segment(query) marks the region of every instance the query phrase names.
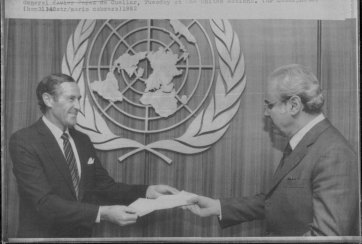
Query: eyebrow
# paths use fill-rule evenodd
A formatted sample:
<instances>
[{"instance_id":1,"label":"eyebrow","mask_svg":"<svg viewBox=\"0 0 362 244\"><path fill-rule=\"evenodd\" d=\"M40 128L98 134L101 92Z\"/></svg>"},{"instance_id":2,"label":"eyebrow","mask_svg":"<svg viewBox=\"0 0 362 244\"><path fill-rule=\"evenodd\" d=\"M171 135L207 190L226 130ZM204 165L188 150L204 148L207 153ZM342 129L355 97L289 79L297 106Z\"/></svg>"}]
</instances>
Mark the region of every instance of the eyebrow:
<instances>
[{"instance_id":1,"label":"eyebrow","mask_svg":"<svg viewBox=\"0 0 362 244\"><path fill-rule=\"evenodd\" d=\"M79 99L83 96L79 95L80 96L72 95L68 95L68 98L74 98Z\"/></svg>"}]
</instances>

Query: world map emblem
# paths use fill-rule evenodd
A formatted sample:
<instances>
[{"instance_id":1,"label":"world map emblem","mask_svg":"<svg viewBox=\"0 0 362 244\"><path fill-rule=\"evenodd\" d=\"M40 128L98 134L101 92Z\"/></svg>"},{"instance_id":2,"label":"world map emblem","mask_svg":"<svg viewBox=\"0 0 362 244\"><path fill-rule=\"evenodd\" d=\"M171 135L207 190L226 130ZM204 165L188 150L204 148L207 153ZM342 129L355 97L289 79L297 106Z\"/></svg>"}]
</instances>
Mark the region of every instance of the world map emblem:
<instances>
[{"instance_id":1,"label":"world map emblem","mask_svg":"<svg viewBox=\"0 0 362 244\"><path fill-rule=\"evenodd\" d=\"M161 152L165 150L186 154L194 154L207 150L224 135L239 107L241 95L245 87L246 80L244 59L237 36L233 31L228 20L209 20L209 27L197 20L172 20L107 20L102 22L94 20L81 20L69 40L62 62L62 72L73 77L79 85L82 97L76 128L88 135L95 147L100 150L111 150L129 148L133 149L118 159L122 161L130 156L145 150L158 156L168 163L173 161ZM163 139L146 144L118 135L111 130L113 125L134 133L152 134L172 130L186 123L188 128L178 137ZM210 31L215 38L209 36Z\"/></svg>"}]
</instances>

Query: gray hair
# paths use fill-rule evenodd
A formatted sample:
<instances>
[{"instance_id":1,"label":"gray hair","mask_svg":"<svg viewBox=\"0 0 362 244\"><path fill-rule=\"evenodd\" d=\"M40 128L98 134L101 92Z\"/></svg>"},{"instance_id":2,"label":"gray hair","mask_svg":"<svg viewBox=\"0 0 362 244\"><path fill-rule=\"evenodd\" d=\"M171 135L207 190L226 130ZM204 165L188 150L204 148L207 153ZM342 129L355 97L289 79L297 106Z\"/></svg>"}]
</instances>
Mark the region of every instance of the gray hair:
<instances>
[{"instance_id":1,"label":"gray hair","mask_svg":"<svg viewBox=\"0 0 362 244\"><path fill-rule=\"evenodd\" d=\"M279 92L280 100L281 102L287 101L290 97L295 96L299 96L304 107L303 111L310 114L317 114L322 112L322 107L324 103L324 99L320 85L318 80L314 74L306 67L298 64L292 64L279 67L270 74L269 81L276 81L276 88Z\"/></svg>"},{"instance_id":2,"label":"gray hair","mask_svg":"<svg viewBox=\"0 0 362 244\"><path fill-rule=\"evenodd\" d=\"M75 81L72 77L65 74L61 74L59 73L57 74L52 74L45 77L40 81L37 87L36 92L37 97L38 101L38 104L42 113L44 114L46 113L48 108L47 107L43 100L42 96L44 93L48 93L53 96L57 96L56 91L59 85L63 83L64 82L75 82Z\"/></svg>"}]
</instances>

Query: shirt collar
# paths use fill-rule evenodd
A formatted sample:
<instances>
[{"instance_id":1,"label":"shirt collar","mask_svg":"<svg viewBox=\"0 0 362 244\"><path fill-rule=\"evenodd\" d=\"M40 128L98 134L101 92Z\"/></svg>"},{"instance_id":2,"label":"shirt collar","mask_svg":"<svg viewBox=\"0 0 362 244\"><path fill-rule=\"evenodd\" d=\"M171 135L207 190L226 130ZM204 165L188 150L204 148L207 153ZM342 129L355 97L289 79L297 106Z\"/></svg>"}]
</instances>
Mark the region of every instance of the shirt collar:
<instances>
[{"instance_id":1,"label":"shirt collar","mask_svg":"<svg viewBox=\"0 0 362 244\"><path fill-rule=\"evenodd\" d=\"M302 139L308 131L309 131L318 123L325 119L325 116L322 114L320 114L312 120L295 134L290 140L289 143L293 151L294 149Z\"/></svg>"},{"instance_id":2,"label":"shirt collar","mask_svg":"<svg viewBox=\"0 0 362 244\"><path fill-rule=\"evenodd\" d=\"M63 133L64 132L60 129L50 121L44 116L42 116L42 119L45 124L50 130L53 135L54 135L57 140L60 139ZM67 128L65 132L69 134L69 133Z\"/></svg>"}]
</instances>

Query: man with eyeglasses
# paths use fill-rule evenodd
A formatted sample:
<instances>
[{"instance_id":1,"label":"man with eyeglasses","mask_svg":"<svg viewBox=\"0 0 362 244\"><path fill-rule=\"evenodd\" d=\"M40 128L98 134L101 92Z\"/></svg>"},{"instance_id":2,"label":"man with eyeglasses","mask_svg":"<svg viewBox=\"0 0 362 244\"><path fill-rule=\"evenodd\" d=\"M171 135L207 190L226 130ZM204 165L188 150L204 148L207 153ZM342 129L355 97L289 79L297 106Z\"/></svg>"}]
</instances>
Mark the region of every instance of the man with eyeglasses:
<instances>
[{"instance_id":1,"label":"man with eyeglasses","mask_svg":"<svg viewBox=\"0 0 362 244\"><path fill-rule=\"evenodd\" d=\"M279 165L275 172L268 191L249 197L222 199L214 199L202 196L197 196L189 202L195 204L187 207L191 212L202 217L213 216L218 216L220 225L223 228L244 222L259 219L266 219L267 229L266 235L277 236L318 236L322 235L359 236L359 218L358 163L356 154L347 141L341 134L325 117L322 112L324 98L317 78L304 66L293 64L280 67L271 74L268 80L265 104L265 116L271 120L275 128L287 137L289 141Z\"/></svg>"}]
</instances>

